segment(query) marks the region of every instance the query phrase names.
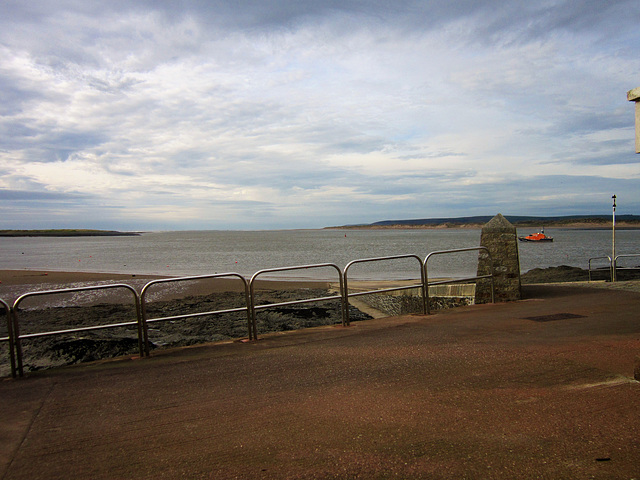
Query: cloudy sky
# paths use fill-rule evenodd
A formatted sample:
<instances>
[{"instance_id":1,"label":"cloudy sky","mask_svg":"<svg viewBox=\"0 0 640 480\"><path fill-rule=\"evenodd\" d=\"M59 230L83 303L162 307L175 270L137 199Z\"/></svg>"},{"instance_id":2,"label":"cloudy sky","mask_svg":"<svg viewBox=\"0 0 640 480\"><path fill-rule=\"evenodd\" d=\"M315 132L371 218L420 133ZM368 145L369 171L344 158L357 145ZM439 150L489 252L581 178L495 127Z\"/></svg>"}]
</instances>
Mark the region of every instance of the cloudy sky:
<instances>
[{"instance_id":1,"label":"cloudy sky","mask_svg":"<svg viewBox=\"0 0 640 480\"><path fill-rule=\"evenodd\" d=\"M128 230L309 228L397 219L503 214L516 215L558 215L610 213L612 193L618 195L619 214L640 214L640 156L634 153L634 105L626 100L626 92L640 85L640 8L637 0L532 1L328 0L41 1L1 0L0 15L0 228L102 228Z\"/></svg>"}]
</instances>

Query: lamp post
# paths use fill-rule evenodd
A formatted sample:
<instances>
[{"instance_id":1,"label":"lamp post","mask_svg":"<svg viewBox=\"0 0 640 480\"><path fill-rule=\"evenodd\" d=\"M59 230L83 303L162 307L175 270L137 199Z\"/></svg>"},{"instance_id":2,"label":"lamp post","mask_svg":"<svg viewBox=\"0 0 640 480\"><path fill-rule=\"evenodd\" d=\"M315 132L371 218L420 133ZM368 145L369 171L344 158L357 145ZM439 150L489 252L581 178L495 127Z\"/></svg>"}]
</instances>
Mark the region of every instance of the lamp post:
<instances>
[{"instance_id":1,"label":"lamp post","mask_svg":"<svg viewBox=\"0 0 640 480\"><path fill-rule=\"evenodd\" d=\"M616 283L616 257L615 234L615 224L616 202L616 195L612 195L613 203L612 227L612 247L611 270L611 281Z\"/></svg>"}]
</instances>

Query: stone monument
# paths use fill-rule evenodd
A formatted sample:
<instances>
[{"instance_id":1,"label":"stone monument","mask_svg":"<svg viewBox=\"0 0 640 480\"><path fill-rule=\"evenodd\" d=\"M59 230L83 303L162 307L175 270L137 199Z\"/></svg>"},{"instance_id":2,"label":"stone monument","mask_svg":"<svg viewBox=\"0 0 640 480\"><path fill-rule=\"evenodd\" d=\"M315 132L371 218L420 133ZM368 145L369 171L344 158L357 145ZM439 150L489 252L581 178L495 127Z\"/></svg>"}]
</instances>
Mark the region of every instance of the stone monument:
<instances>
[{"instance_id":1,"label":"stone monument","mask_svg":"<svg viewBox=\"0 0 640 480\"><path fill-rule=\"evenodd\" d=\"M493 262L495 293L495 302L521 300L521 284L519 258L516 228L501 214L497 215L482 227L480 244L489 250L491 257L482 249L479 255L477 276L492 274L490 257ZM475 303L491 303L491 281L487 279L479 279L476 284Z\"/></svg>"},{"instance_id":2,"label":"stone monument","mask_svg":"<svg viewBox=\"0 0 640 480\"><path fill-rule=\"evenodd\" d=\"M640 86L627 92L627 100L635 102L635 147L636 153L640 153Z\"/></svg>"}]
</instances>

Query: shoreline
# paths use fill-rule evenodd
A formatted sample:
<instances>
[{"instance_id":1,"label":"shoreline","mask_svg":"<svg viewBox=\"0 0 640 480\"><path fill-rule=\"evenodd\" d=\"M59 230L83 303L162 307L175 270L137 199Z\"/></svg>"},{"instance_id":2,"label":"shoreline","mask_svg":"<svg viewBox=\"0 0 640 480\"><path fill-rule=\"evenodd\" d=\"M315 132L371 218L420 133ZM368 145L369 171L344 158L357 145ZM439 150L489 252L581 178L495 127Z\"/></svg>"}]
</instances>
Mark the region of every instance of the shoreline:
<instances>
[{"instance_id":1,"label":"shoreline","mask_svg":"<svg viewBox=\"0 0 640 480\"><path fill-rule=\"evenodd\" d=\"M0 237L86 237L109 236L139 236L141 232L125 232L110 230L78 229L30 229L26 230L22 229L5 229L0 231Z\"/></svg>"},{"instance_id":2,"label":"shoreline","mask_svg":"<svg viewBox=\"0 0 640 480\"><path fill-rule=\"evenodd\" d=\"M9 285L13 286L18 285L41 284L62 284L82 282L101 281L121 281L128 280L133 278L153 280L170 277L157 275L115 274L117 273L60 271L48 270L34 270L0 269L0 286Z\"/></svg>"}]
</instances>

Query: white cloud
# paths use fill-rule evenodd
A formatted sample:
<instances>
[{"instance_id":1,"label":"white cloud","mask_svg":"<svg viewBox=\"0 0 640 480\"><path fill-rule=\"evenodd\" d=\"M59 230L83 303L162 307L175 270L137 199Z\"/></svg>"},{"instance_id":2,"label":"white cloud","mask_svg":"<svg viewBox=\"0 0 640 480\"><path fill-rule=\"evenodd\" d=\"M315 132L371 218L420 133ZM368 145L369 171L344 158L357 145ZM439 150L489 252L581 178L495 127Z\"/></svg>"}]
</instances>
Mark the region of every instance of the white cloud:
<instances>
[{"instance_id":1,"label":"white cloud","mask_svg":"<svg viewBox=\"0 0 640 480\"><path fill-rule=\"evenodd\" d=\"M503 8L477 2L458 8L405 1L391 8L382 3L298 4L246 0L237 4L215 3L205 10L187 1L179 12L159 2L135 5L66 2L47 12L47 4L10 3L0 7L0 113L0 184L5 191L65 194L65 220L86 218L87 207L96 210L94 225L107 218L110 225L134 225L137 217L146 229L156 221L164 228L310 227L390 218L467 215L470 208L491 214L502 197L519 185L519 197L511 197L512 214L558 212L553 199L577 194L564 184L547 185L548 195L536 199L537 212L528 212L533 204L518 200L535 194L539 178L580 176L609 189L611 179L624 179L629 208L640 209L640 172L632 150L632 108L624 94L637 83L639 35L630 17L612 24L625 2L610 3L596 15L576 5L503 3ZM563 201L564 214L573 214L571 201Z\"/></svg>"}]
</instances>

